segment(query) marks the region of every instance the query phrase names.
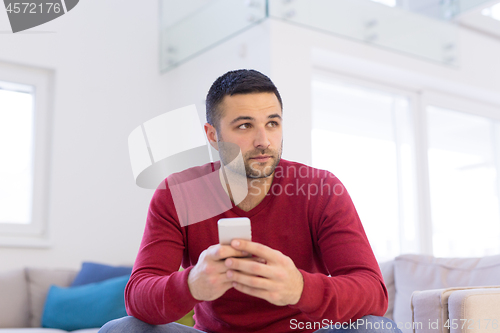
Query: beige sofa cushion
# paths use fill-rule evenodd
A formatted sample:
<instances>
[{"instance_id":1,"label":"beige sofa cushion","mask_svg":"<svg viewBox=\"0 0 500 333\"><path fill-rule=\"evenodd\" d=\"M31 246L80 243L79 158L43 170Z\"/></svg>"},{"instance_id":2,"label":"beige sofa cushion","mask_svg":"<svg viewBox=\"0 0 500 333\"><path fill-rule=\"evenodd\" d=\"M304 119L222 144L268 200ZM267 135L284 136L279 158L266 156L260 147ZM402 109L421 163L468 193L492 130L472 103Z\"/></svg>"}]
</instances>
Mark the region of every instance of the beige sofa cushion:
<instances>
[{"instance_id":1,"label":"beige sofa cushion","mask_svg":"<svg viewBox=\"0 0 500 333\"><path fill-rule=\"evenodd\" d=\"M26 279L24 270L19 270L1 273L0 274L0 328L12 328L25 327L29 326L28 297L28 292Z\"/></svg>"},{"instance_id":2,"label":"beige sofa cushion","mask_svg":"<svg viewBox=\"0 0 500 333\"><path fill-rule=\"evenodd\" d=\"M466 323L457 320L461 325L456 326L452 324L451 333L498 333L500 329L500 287L498 288L487 288L471 290L463 290L455 292L449 297L449 314L450 318L462 319L467 319Z\"/></svg>"},{"instance_id":3,"label":"beige sofa cushion","mask_svg":"<svg viewBox=\"0 0 500 333\"><path fill-rule=\"evenodd\" d=\"M500 255L483 257L484 258L436 258L431 256L419 255L403 255L396 258L394 263L395 267L394 274L396 290L396 294L394 308L394 321L403 325L401 329L404 333L412 333L411 324L412 320L411 301L411 296L414 291L423 290L449 288L454 287L485 286L500 285ZM407 323L411 326L408 328Z\"/></svg>"},{"instance_id":4,"label":"beige sofa cushion","mask_svg":"<svg viewBox=\"0 0 500 333\"><path fill-rule=\"evenodd\" d=\"M40 327L43 310L48 291L51 285L54 285L62 287L68 287L72 282L77 274L76 270L51 269L35 268L27 268L26 272L30 297L30 302L29 306L30 312L30 321L28 327Z\"/></svg>"}]
</instances>

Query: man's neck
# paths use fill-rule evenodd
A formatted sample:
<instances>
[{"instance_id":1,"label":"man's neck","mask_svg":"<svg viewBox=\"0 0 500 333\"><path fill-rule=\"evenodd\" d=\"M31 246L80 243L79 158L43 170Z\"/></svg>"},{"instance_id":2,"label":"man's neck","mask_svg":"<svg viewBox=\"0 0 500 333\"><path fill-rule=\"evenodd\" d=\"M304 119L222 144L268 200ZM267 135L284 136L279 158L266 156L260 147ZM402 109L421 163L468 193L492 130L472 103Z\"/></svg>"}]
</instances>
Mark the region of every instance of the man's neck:
<instances>
[{"instance_id":1,"label":"man's neck","mask_svg":"<svg viewBox=\"0 0 500 333\"><path fill-rule=\"evenodd\" d=\"M242 183L238 184L234 182L228 181L228 175L221 172L220 175L221 179L221 183L227 186L223 186L234 205L236 201L236 206L245 211L249 211L254 208L263 200L270 189L274 178L274 173L268 177L255 179L251 178L246 178L246 184ZM247 194L244 197L240 194L243 192Z\"/></svg>"},{"instance_id":2,"label":"man's neck","mask_svg":"<svg viewBox=\"0 0 500 333\"><path fill-rule=\"evenodd\" d=\"M265 197L269 191L273 181L274 175L274 171L273 174L267 178L251 179L247 179L248 187L248 194L244 200L240 202L237 206L241 209L245 211L249 211L257 206Z\"/></svg>"}]
</instances>

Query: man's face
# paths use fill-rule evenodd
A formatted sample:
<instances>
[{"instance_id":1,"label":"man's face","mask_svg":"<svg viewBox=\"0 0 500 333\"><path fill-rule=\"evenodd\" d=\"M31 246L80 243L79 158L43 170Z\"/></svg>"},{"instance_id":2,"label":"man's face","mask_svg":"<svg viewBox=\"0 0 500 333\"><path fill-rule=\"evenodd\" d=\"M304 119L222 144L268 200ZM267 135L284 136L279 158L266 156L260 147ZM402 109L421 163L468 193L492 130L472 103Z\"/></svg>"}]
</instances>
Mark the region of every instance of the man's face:
<instances>
[{"instance_id":1,"label":"man's face","mask_svg":"<svg viewBox=\"0 0 500 333\"><path fill-rule=\"evenodd\" d=\"M222 116L217 133L217 139L219 142L236 144L241 150L245 165L245 169L247 178L264 178L272 175L281 158L282 148L282 113L279 101L274 93L253 93L249 94L241 94L230 96L225 96L220 106L222 112ZM219 149L222 161L226 164L224 149Z\"/></svg>"}]
</instances>

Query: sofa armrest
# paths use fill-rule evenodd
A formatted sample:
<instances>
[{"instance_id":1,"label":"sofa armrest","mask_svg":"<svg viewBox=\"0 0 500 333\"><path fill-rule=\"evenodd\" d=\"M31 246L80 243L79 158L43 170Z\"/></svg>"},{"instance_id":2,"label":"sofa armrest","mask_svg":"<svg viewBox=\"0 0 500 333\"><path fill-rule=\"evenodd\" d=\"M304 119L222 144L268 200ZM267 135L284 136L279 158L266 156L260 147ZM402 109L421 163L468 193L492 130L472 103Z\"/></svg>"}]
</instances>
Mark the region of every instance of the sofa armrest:
<instances>
[{"instance_id":1,"label":"sofa armrest","mask_svg":"<svg viewBox=\"0 0 500 333\"><path fill-rule=\"evenodd\" d=\"M450 333L496 333L500 332L500 287L492 288L485 288L469 290L460 290L452 293L449 298L448 303L448 308L450 320L452 324L450 328ZM457 325L453 325L456 321Z\"/></svg>"},{"instance_id":2,"label":"sofa armrest","mask_svg":"<svg viewBox=\"0 0 500 333\"><path fill-rule=\"evenodd\" d=\"M0 272L0 331L4 328L18 328L27 327L29 324L29 313L28 309L29 303L28 289L25 272L21 269L5 272Z\"/></svg>"},{"instance_id":3,"label":"sofa armrest","mask_svg":"<svg viewBox=\"0 0 500 333\"><path fill-rule=\"evenodd\" d=\"M471 314L471 306L475 309L474 315L479 312L478 316L484 308L480 303L483 300L479 298L468 298L468 296L475 295L481 295L487 290L495 291L500 294L498 285L490 287L462 287L417 291L412 294L411 302L412 316L412 327L414 333L473 333L465 327L464 330L457 331L456 326L462 327L463 321L459 320L467 318L458 316L457 313ZM454 312L449 313L449 304L451 298ZM497 330L489 333L500 333L500 326ZM491 308L491 311L498 311L499 307ZM468 305L466 312L463 308L464 304ZM481 330L481 333L486 333L486 331ZM485 318L489 320L494 318Z\"/></svg>"}]
</instances>

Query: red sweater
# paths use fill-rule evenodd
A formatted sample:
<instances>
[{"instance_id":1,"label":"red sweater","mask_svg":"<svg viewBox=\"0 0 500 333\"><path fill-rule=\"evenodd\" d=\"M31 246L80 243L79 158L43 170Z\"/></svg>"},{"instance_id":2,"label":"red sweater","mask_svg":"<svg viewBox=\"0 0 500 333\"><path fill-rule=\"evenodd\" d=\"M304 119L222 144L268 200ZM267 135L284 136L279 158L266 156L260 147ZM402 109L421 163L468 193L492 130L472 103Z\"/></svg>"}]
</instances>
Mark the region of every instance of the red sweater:
<instances>
[{"instance_id":1,"label":"red sweater","mask_svg":"<svg viewBox=\"0 0 500 333\"><path fill-rule=\"evenodd\" d=\"M131 277L125 291L125 301L128 314L151 324L165 324L179 319L195 307L195 328L208 332L314 332L326 321L349 322L369 314L382 316L385 312L388 304L387 291L379 268L351 199L338 179L327 171L315 169L298 163L282 160L276 170L273 183L267 195L259 205L247 212L233 206L230 210L200 222L181 227L170 190L167 185L157 189L150 203L144 235ZM258 242L280 251L291 258L303 276L304 287L300 301L296 305L282 306L273 305L264 300L241 293L232 288L217 300L201 302L192 297L187 282L189 272L196 263L201 252L218 242L217 220L230 217L247 217L251 219L252 241ZM213 174L221 165L217 162L190 169L199 176ZM203 203L191 189L192 205L188 210L198 210ZM212 183L213 187L219 187L215 192L224 193L220 184ZM166 181L171 187L173 183L170 176ZM178 272L180 263L186 270ZM214 198L205 196L208 203Z\"/></svg>"}]
</instances>

